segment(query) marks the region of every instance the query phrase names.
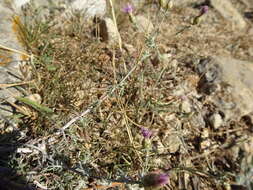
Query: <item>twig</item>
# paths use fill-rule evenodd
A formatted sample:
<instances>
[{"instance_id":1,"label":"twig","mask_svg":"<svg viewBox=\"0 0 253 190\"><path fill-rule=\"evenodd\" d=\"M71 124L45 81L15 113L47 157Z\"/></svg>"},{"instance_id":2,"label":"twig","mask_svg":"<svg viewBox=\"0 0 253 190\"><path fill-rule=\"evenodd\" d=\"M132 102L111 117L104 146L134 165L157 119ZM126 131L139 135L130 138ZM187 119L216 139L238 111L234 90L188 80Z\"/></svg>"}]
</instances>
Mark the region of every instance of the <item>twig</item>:
<instances>
[{"instance_id":1,"label":"twig","mask_svg":"<svg viewBox=\"0 0 253 190\"><path fill-rule=\"evenodd\" d=\"M28 84L33 82L35 81L26 81L24 82L17 83L7 84L0 84L0 88L6 88L10 87L23 85Z\"/></svg>"},{"instance_id":2,"label":"twig","mask_svg":"<svg viewBox=\"0 0 253 190\"><path fill-rule=\"evenodd\" d=\"M28 54L18 50L11 48L5 46L0 44L0 48L6 50L17 53L23 55L24 55L30 58L31 56L32 55L28 55Z\"/></svg>"}]
</instances>

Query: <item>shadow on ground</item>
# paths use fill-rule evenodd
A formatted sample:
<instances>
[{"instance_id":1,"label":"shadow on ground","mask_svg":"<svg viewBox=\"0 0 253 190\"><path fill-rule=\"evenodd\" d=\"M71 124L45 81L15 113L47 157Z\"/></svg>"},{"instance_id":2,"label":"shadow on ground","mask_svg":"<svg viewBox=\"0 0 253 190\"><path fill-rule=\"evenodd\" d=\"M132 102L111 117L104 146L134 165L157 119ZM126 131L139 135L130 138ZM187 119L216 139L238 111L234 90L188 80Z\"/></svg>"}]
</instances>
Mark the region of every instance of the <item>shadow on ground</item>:
<instances>
[{"instance_id":1,"label":"shadow on ground","mask_svg":"<svg viewBox=\"0 0 253 190\"><path fill-rule=\"evenodd\" d=\"M18 156L16 152L17 148L21 146L25 143L18 140L20 136L20 132L10 132L12 133L7 133L0 135L0 190L33 190L37 189L30 184L29 184L25 178L25 177L18 173L15 168L17 168L18 164L13 158L14 156Z\"/></svg>"}]
</instances>

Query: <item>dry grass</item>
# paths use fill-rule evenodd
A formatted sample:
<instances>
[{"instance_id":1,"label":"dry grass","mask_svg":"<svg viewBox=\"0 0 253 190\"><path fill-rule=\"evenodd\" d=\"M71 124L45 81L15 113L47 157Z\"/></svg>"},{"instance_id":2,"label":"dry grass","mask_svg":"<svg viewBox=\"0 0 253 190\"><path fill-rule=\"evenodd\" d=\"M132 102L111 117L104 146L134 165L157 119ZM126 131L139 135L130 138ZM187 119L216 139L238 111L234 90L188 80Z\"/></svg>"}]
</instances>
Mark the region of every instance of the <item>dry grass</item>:
<instances>
[{"instance_id":1,"label":"dry grass","mask_svg":"<svg viewBox=\"0 0 253 190\"><path fill-rule=\"evenodd\" d=\"M194 65L189 66L189 62L197 61L203 57L211 54L215 48L219 47L222 52L223 42L213 41L213 36L208 37L207 28L211 25L218 34L221 23L211 24L211 20L207 17L207 22L198 27L194 27L178 36L171 35L189 22L180 19L196 12L193 8L187 13L177 8L170 13L162 13L157 9L146 6L143 11L151 15L153 20L160 23L159 33L145 38L136 31L129 21L124 21L118 13L120 33L125 44L131 44L135 50L129 54L126 50L120 51L101 41L93 35L93 30L97 27L92 23L84 25L78 15L59 28L51 26L46 23L32 22L34 25L26 25L26 32L28 48L35 56L31 64L34 82L27 90L31 93L39 93L43 99L42 104L54 110L53 114L39 112L28 106L33 116L23 116L20 125L26 131L24 139L27 139L22 146L31 149L31 153L13 155L12 160L9 164L40 187L46 187L52 189L91 189L100 188L125 189L129 182L138 183L142 176L151 171L159 170L170 174L170 184L164 188L169 189L222 189L236 180L237 174L241 171L239 163L245 155L240 154L235 158L233 149L236 149L238 144L249 140L250 135L248 127L244 121L238 122L233 121L227 125L215 130L210 127L204 128L197 118L203 114L198 108L198 104L203 104L208 110L215 110L214 106L203 100L198 100L190 93L184 94L193 106L191 113L184 113L181 108L184 97L175 94L183 85L190 89L196 88L199 79L194 70ZM91 106L93 108L89 114L79 120L62 133L56 133L72 118L78 115ZM149 128L155 134L148 143L139 132L141 127ZM163 61L155 61L155 57L166 52L174 56ZM206 44L207 48L199 43L204 40L210 40L212 44ZM121 84L121 80L133 69L128 78ZM98 102L106 93L107 97L103 102ZM226 50L231 54L234 52Z\"/></svg>"}]
</instances>

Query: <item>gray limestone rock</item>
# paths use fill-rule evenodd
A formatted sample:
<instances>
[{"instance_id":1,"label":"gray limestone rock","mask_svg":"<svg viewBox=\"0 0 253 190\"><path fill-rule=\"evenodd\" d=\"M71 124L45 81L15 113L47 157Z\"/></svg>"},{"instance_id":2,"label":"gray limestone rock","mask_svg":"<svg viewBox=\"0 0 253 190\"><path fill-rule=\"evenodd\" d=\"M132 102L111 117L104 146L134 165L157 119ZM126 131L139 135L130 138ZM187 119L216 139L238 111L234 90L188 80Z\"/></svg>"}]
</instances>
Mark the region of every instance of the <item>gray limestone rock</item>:
<instances>
[{"instance_id":1,"label":"gray limestone rock","mask_svg":"<svg viewBox=\"0 0 253 190\"><path fill-rule=\"evenodd\" d=\"M0 84L9 84L21 82L22 78L22 75L19 67L21 62L27 57L21 54L14 51L6 50L9 48L23 52L25 52L23 47L19 40L18 31L16 20L13 19L14 12L8 5L2 2L0 4L0 45L3 46L0 50ZM0 114L3 116L8 116L12 115L13 108L8 104L16 102L15 96L20 96L21 93L18 87L12 87L8 88L0 88Z\"/></svg>"},{"instance_id":2,"label":"gray limestone rock","mask_svg":"<svg viewBox=\"0 0 253 190\"><path fill-rule=\"evenodd\" d=\"M209 121L213 128L216 129L217 129L222 126L223 122L222 116L218 113L214 113L214 114L210 116Z\"/></svg>"},{"instance_id":3,"label":"gray limestone rock","mask_svg":"<svg viewBox=\"0 0 253 190\"><path fill-rule=\"evenodd\" d=\"M85 19L92 18L95 16L102 17L105 15L106 11L106 1L104 0L58 0L58 5L61 4L63 4L64 10L55 20L54 18L54 22L57 23L61 20L67 19L72 17L75 13L81 13L82 15Z\"/></svg>"},{"instance_id":4,"label":"gray limestone rock","mask_svg":"<svg viewBox=\"0 0 253 190\"><path fill-rule=\"evenodd\" d=\"M84 11L85 15L85 16L89 17L100 16L104 16L106 11L106 1L104 0L74 0L70 5L71 8L75 10Z\"/></svg>"},{"instance_id":5,"label":"gray limestone rock","mask_svg":"<svg viewBox=\"0 0 253 190\"><path fill-rule=\"evenodd\" d=\"M190 100L184 100L181 105L181 108L182 112L186 113L190 113L192 110L192 106L190 102L188 101Z\"/></svg>"},{"instance_id":6,"label":"gray limestone rock","mask_svg":"<svg viewBox=\"0 0 253 190\"><path fill-rule=\"evenodd\" d=\"M115 44L117 44L120 37L119 33L116 26L115 25L112 19L110 18L106 18L102 20L101 21L99 25L100 27L100 34L102 38L102 40L107 42L112 45Z\"/></svg>"},{"instance_id":7,"label":"gray limestone rock","mask_svg":"<svg viewBox=\"0 0 253 190\"><path fill-rule=\"evenodd\" d=\"M214 56L209 58L202 61L198 66L198 71L201 77L203 76L199 83L199 91L207 95L207 99L212 102L217 106L219 110L223 112L225 116L225 120L230 119L239 119L243 116L247 115L253 111L253 82L252 78L253 74L253 63L239 60L227 57Z\"/></svg>"}]
</instances>

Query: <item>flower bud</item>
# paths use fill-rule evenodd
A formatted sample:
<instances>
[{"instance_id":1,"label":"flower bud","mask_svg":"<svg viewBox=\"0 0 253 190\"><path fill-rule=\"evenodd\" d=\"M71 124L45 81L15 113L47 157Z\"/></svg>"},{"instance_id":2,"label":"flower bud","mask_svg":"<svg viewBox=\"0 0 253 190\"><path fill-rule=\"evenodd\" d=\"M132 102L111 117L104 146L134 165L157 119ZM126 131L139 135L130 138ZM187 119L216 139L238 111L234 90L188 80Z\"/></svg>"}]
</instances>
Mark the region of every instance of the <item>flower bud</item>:
<instances>
[{"instance_id":1,"label":"flower bud","mask_svg":"<svg viewBox=\"0 0 253 190\"><path fill-rule=\"evenodd\" d=\"M158 189L162 187L167 184L168 184L169 180L168 174L162 173L163 174L152 172L154 173L147 174L149 175L144 176L143 180L143 184L146 190L147 189Z\"/></svg>"}]
</instances>

